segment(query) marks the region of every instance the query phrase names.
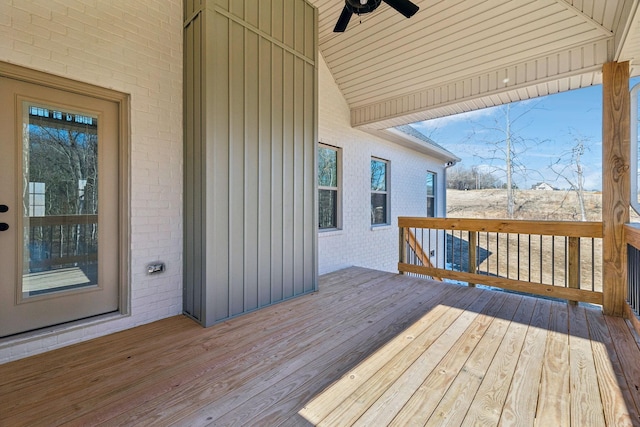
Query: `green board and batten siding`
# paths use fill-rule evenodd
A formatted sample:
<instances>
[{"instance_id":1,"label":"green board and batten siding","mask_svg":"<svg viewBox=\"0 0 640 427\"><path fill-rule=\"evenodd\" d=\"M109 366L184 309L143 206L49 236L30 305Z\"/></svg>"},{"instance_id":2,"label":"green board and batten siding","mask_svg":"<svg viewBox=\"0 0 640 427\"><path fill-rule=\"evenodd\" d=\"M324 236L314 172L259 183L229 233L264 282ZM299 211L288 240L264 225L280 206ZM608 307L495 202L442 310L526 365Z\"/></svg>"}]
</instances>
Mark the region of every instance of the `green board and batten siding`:
<instances>
[{"instance_id":1,"label":"green board and batten siding","mask_svg":"<svg viewBox=\"0 0 640 427\"><path fill-rule=\"evenodd\" d=\"M185 186L184 311L205 326L281 301L317 290L317 246L315 178L315 155L317 136L317 11L304 0L244 0L211 1L185 0L185 24L185 98L184 116L185 136Z\"/></svg>"}]
</instances>

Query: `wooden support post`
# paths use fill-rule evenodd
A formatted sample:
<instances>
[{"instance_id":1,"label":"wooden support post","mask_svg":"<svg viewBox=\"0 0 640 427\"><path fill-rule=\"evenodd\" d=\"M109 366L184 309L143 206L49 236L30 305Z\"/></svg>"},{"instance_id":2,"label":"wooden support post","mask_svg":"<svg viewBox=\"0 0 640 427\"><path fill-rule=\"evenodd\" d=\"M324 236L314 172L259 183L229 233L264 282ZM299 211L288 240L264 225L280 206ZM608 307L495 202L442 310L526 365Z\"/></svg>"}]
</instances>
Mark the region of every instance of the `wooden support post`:
<instances>
[{"instance_id":1,"label":"wooden support post","mask_svg":"<svg viewBox=\"0 0 640 427\"><path fill-rule=\"evenodd\" d=\"M474 231L468 231L468 272L474 274L477 272L477 237L478 233ZM468 283L468 287L476 287L475 283Z\"/></svg>"},{"instance_id":2,"label":"wooden support post","mask_svg":"<svg viewBox=\"0 0 640 427\"><path fill-rule=\"evenodd\" d=\"M399 227L399 263L407 263L407 229L404 227ZM400 271L400 274L404 274L404 272Z\"/></svg>"},{"instance_id":3,"label":"wooden support post","mask_svg":"<svg viewBox=\"0 0 640 427\"><path fill-rule=\"evenodd\" d=\"M603 224L603 310L606 315L623 316L625 309L625 299L627 284L627 254L623 230L624 224L629 221L630 192L630 112L629 79L629 62L611 62L603 65L603 156L602 218Z\"/></svg>"},{"instance_id":4,"label":"wooden support post","mask_svg":"<svg viewBox=\"0 0 640 427\"><path fill-rule=\"evenodd\" d=\"M574 289L580 289L580 237L569 237L568 248L568 287ZM577 305L577 301L571 300L568 302L573 305Z\"/></svg>"}]
</instances>

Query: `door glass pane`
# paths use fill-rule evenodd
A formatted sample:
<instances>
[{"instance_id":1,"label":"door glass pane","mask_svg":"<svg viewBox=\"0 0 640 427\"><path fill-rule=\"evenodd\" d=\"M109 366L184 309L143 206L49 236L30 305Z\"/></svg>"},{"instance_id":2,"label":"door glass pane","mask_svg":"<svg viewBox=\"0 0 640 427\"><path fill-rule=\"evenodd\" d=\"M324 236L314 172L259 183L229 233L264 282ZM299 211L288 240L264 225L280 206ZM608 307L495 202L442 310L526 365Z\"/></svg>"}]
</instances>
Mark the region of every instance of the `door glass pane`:
<instances>
[{"instance_id":1,"label":"door glass pane","mask_svg":"<svg viewBox=\"0 0 640 427\"><path fill-rule=\"evenodd\" d=\"M27 297L97 285L98 225L98 118L90 114L27 102L23 103L23 201L22 296Z\"/></svg>"}]
</instances>

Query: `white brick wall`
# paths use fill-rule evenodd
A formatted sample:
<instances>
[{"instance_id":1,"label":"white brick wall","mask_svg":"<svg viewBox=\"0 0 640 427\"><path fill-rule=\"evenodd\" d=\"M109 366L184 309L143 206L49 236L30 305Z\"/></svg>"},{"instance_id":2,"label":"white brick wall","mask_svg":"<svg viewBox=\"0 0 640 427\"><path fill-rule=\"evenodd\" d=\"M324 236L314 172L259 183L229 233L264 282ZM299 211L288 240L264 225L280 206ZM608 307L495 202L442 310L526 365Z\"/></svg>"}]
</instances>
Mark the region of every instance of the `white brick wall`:
<instances>
[{"instance_id":1,"label":"white brick wall","mask_svg":"<svg viewBox=\"0 0 640 427\"><path fill-rule=\"evenodd\" d=\"M322 57L320 55L319 84L319 138L321 143L342 147L342 230L319 233L319 273L322 274L353 265L393 272L397 272L398 252L398 239L397 216L426 216L426 171L437 172L438 191L436 204L439 216L444 216L445 202L445 179L443 162L390 142L379 139L369 134L351 127L349 108ZM370 161L372 156L390 160L391 226L371 227L370 202Z\"/></svg>"},{"instance_id":2,"label":"white brick wall","mask_svg":"<svg viewBox=\"0 0 640 427\"><path fill-rule=\"evenodd\" d=\"M182 33L182 0L1 0L0 5L0 60L121 91L131 95L131 316L80 327L60 328L56 332L40 333L28 338L0 341L0 363L181 313L182 309ZM146 276L146 264L157 259L166 262L167 272L154 276Z\"/></svg>"}]
</instances>

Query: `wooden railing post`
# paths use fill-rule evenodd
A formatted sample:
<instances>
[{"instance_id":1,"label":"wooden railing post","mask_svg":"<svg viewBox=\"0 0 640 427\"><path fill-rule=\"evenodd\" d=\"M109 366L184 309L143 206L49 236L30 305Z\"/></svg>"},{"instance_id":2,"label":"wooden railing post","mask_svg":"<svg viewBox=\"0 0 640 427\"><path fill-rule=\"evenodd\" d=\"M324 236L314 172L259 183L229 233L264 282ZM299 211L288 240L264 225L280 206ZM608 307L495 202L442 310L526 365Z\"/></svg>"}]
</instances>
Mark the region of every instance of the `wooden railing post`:
<instances>
[{"instance_id":1,"label":"wooden railing post","mask_svg":"<svg viewBox=\"0 0 640 427\"><path fill-rule=\"evenodd\" d=\"M407 263L407 229L404 227L399 227L399 263ZM400 270L399 274L404 274L404 272Z\"/></svg>"},{"instance_id":2,"label":"wooden railing post","mask_svg":"<svg viewBox=\"0 0 640 427\"><path fill-rule=\"evenodd\" d=\"M568 248L568 287L574 289L580 289L580 237L569 237ZM571 300L568 302L573 305L577 305L577 301Z\"/></svg>"},{"instance_id":3,"label":"wooden railing post","mask_svg":"<svg viewBox=\"0 0 640 427\"><path fill-rule=\"evenodd\" d=\"M474 231L469 231L468 238L468 272L474 274L477 272L477 238L478 233ZM470 283L469 281L468 286L471 287L476 287L475 283Z\"/></svg>"},{"instance_id":4,"label":"wooden railing post","mask_svg":"<svg viewBox=\"0 0 640 427\"><path fill-rule=\"evenodd\" d=\"M603 310L606 315L623 316L625 309L625 299L627 284L627 251L624 242L623 226L629 221L630 191L630 109L629 78L630 71L628 62L610 62L603 65L603 117L602 160L603 164L602 211L603 233Z\"/></svg>"}]
</instances>

